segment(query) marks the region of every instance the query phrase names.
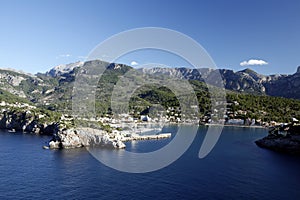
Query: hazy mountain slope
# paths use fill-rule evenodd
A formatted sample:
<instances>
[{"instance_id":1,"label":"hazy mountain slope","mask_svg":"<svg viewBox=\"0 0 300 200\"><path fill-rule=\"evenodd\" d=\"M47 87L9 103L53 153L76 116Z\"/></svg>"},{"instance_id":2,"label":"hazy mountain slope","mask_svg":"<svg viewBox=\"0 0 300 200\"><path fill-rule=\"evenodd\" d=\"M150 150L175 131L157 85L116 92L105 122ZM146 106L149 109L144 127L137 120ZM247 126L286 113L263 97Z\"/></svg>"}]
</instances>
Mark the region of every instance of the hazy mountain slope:
<instances>
[{"instance_id":1,"label":"hazy mountain slope","mask_svg":"<svg viewBox=\"0 0 300 200\"><path fill-rule=\"evenodd\" d=\"M140 70L148 73L152 73L157 75L162 74L170 74L170 75L190 80L195 80L204 81L208 77L215 73L219 72L223 80L225 88L233 91L267 95L274 96L290 98L300 99L300 67L298 67L297 73L290 75L261 75L250 69L246 69L241 71L234 72L233 70L223 69L207 69L203 68L199 69L179 68L156 68L140 69Z\"/></svg>"},{"instance_id":2,"label":"hazy mountain slope","mask_svg":"<svg viewBox=\"0 0 300 200\"><path fill-rule=\"evenodd\" d=\"M288 98L300 99L300 67L298 67L297 71L295 74L284 76L273 76L276 77L267 82L265 82L266 91L266 95L267 94L271 96L278 96Z\"/></svg>"}]
</instances>

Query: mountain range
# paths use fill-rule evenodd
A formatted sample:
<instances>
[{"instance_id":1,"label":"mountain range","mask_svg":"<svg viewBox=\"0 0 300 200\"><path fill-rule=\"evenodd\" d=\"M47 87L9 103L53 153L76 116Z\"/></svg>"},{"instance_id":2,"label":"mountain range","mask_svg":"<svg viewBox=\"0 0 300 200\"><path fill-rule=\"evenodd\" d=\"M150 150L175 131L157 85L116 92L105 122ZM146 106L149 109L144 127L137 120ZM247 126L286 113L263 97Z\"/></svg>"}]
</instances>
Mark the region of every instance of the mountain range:
<instances>
[{"instance_id":1,"label":"mountain range","mask_svg":"<svg viewBox=\"0 0 300 200\"><path fill-rule=\"evenodd\" d=\"M296 74L286 75L281 75L277 74L271 75L263 75L256 72L248 68L241 71L236 72L232 70L226 69L216 69L202 68L198 69L182 68L163 68L141 69L144 71L155 74L169 74L175 76L182 77L189 80L198 80L203 82L207 77L212 76L216 73L219 72L223 80L224 85L226 90L256 94L273 96L289 98L300 99L300 67L298 67Z\"/></svg>"},{"instance_id":2,"label":"mountain range","mask_svg":"<svg viewBox=\"0 0 300 200\"><path fill-rule=\"evenodd\" d=\"M83 68L87 65L96 65L104 64L108 66L106 72L105 72L115 85L118 76L133 68L123 64L112 63L110 64L97 60L80 62L56 66L45 73L39 73L32 75L26 73L5 69L0 69L0 89L15 95L19 97L24 98L34 103L46 105L50 107L50 109L70 109L70 103L72 96L72 91L76 74L79 69ZM202 82L207 78L219 72L224 82L225 89L241 93L248 93L258 95L264 95L296 99L300 99L300 68L299 66L295 74L283 75L278 74L270 75L262 75L250 69L245 69L241 71L235 71L228 69L215 69L203 68L199 69L183 68L142 68L137 70L157 75L163 74L175 76L189 80L194 80ZM100 91L104 86L98 88Z\"/></svg>"}]
</instances>

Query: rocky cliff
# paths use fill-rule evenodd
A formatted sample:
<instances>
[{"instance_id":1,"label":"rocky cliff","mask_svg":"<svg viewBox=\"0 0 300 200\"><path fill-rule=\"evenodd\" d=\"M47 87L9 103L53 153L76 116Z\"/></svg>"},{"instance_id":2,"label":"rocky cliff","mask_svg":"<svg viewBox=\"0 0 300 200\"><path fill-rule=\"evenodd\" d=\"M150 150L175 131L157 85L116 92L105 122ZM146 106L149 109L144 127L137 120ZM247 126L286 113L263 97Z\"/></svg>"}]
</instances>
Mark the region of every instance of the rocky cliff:
<instances>
[{"instance_id":1,"label":"rocky cliff","mask_svg":"<svg viewBox=\"0 0 300 200\"><path fill-rule=\"evenodd\" d=\"M74 129L65 129L58 131L55 135L54 133L53 137L49 143L49 148L54 149L59 149L66 148L64 149L73 148L85 147L94 146L105 146L109 148L116 148L120 149L126 147L124 143L119 139L121 138L113 138L109 136L107 132L103 130L88 128L78 128Z\"/></svg>"},{"instance_id":2,"label":"rocky cliff","mask_svg":"<svg viewBox=\"0 0 300 200\"><path fill-rule=\"evenodd\" d=\"M4 112L0 114L0 129L6 129L6 130L22 132L38 134L45 135L52 135L58 132L59 124L56 122L41 122L36 115L33 114L29 111L18 112L8 111L4 111Z\"/></svg>"}]
</instances>

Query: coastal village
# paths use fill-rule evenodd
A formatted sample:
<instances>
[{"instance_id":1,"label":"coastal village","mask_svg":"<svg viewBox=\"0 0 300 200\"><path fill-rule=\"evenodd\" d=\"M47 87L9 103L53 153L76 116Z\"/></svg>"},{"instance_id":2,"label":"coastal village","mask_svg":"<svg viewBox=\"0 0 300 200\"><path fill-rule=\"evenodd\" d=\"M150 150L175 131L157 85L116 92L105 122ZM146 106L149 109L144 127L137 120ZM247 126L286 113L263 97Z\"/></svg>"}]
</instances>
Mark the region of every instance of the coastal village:
<instances>
[{"instance_id":1,"label":"coastal village","mask_svg":"<svg viewBox=\"0 0 300 200\"><path fill-rule=\"evenodd\" d=\"M161 131L162 125L173 124L218 125L247 127L270 128L270 136L288 137L297 125L300 118L300 103L296 86L287 97L273 85L280 79L287 83L294 82L293 87L297 85L300 72L299 66L296 73L288 76L278 75L265 76L257 73L250 69L235 72L227 69L217 71L224 79L226 91L226 101L220 100L217 89L216 94L210 94L207 86L203 81L203 77L213 75L216 71L212 69L194 70L186 68L158 68L148 69L147 73L154 74L170 74L176 76L182 74L192 87L199 103L195 105L187 105L188 112L180 109L178 100L173 92L166 87L161 87L154 85L142 87L134 93L129 101L129 113L118 110L118 114L112 112L110 103L113 87L123 75L133 68L123 64L109 63L99 60L85 62L79 62L58 66L45 73L40 73L32 75L11 70L0 70L0 83L1 87L0 94L0 128L13 132L20 132L54 136L45 148L75 148L97 144L110 146L114 148L125 148L126 141L135 140L172 138L172 134ZM77 71L86 65L95 67L100 66L108 66L104 79L99 81L98 85L94 86L96 103L95 107L96 113L84 115L72 112L72 91ZM211 99L211 95L215 95L216 98ZM88 95L85 100L89 101Z\"/></svg>"},{"instance_id":2,"label":"coastal village","mask_svg":"<svg viewBox=\"0 0 300 200\"><path fill-rule=\"evenodd\" d=\"M238 105L238 102L227 103L224 118L218 121L214 121L216 113L225 110L214 110L214 114L209 113L203 116L199 121L199 116L189 116L185 120L180 108L170 107L165 111L158 112L154 115L140 115L138 119L129 114L121 114L117 116L106 115L102 117L84 118L78 116L74 118L69 114L61 114L55 118L49 116L49 112L44 113L35 106L25 103L15 102L17 103L9 103L2 101L0 104L1 111L0 122L0 128L12 131L19 131L37 134L53 135L53 138L49 142L49 146L43 146L47 149L50 148L54 149L63 148L74 148L98 145L121 149L126 147L125 143L134 140L152 140L170 138L172 137L171 133L163 133L161 125L170 124L191 124L210 125L214 124L235 126L252 127L268 127L272 130L277 130L269 132L274 136L280 134L286 136L291 126L300 124L297 118L293 118L291 123L283 123L272 121L268 122L264 122L259 119L243 118L245 119L237 118L237 116L246 115L247 111L242 110L232 111L230 106L233 104ZM197 107L193 106L194 110Z\"/></svg>"}]
</instances>

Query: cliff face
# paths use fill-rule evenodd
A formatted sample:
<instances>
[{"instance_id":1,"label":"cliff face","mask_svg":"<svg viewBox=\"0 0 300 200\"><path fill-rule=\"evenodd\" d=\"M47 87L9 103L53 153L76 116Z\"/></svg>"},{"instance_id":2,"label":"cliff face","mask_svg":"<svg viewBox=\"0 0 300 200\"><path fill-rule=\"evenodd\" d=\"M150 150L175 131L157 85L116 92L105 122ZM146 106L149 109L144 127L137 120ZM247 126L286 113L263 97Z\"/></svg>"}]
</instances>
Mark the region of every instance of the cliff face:
<instances>
[{"instance_id":1,"label":"cliff face","mask_svg":"<svg viewBox=\"0 0 300 200\"><path fill-rule=\"evenodd\" d=\"M43 123L39 121L37 116L33 114L29 111L16 112L10 111L4 111L0 116L0 129L4 129L12 131L24 132L37 134L50 135L57 133L58 129L58 123L50 122L43 122Z\"/></svg>"}]
</instances>

